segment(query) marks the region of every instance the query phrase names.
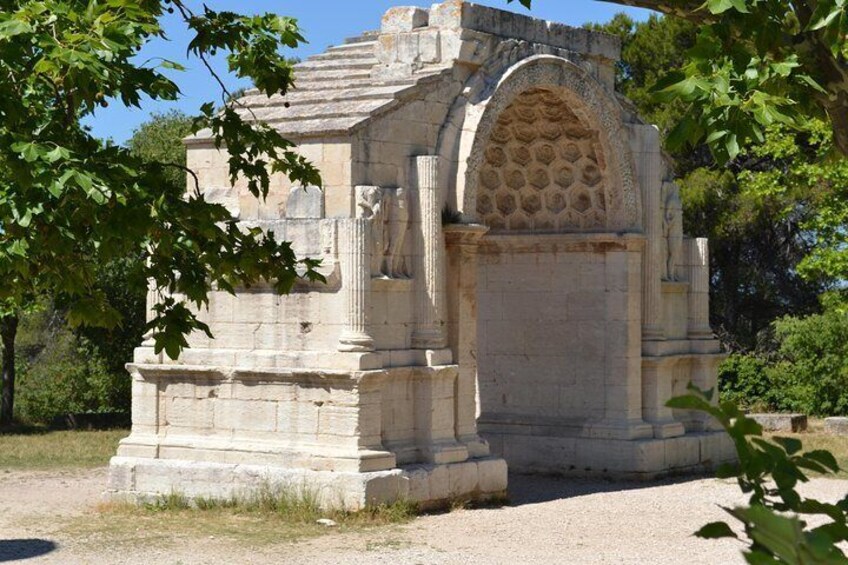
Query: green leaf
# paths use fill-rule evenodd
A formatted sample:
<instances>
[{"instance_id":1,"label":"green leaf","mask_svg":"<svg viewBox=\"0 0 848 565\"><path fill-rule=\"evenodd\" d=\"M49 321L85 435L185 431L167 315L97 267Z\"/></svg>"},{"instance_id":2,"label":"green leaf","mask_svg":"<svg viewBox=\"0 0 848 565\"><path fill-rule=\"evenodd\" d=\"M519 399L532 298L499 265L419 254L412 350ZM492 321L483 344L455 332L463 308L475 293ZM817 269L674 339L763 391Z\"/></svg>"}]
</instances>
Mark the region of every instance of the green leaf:
<instances>
[{"instance_id":1,"label":"green leaf","mask_svg":"<svg viewBox=\"0 0 848 565\"><path fill-rule=\"evenodd\" d=\"M15 36L27 33L30 33L34 31L33 27L28 23L16 18L12 18L4 21L0 21L0 40L9 39Z\"/></svg>"},{"instance_id":2,"label":"green leaf","mask_svg":"<svg viewBox=\"0 0 848 565\"><path fill-rule=\"evenodd\" d=\"M11 145L11 148L14 152L19 153L26 162L31 163L39 160L43 152L43 151L37 144L30 142L16 142Z\"/></svg>"},{"instance_id":3,"label":"green leaf","mask_svg":"<svg viewBox=\"0 0 848 565\"><path fill-rule=\"evenodd\" d=\"M798 452L802 449L802 442L796 438L782 437L773 437L772 440L783 448L787 453L787 454L792 455Z\"/></svg>"},{"instance_id":4,"label":"green leaf","mask_svg":"<svg viewBox=\"0 0 848 565\"><path fill-rule=\"evenodd\" d=\"M840 468L838 463L834 456L829 452L825 450L812 450L814 451L805 452L803 455L804 458L814 461L824 466L834 473L838 472Z\"/></svg>"}]
</instances>

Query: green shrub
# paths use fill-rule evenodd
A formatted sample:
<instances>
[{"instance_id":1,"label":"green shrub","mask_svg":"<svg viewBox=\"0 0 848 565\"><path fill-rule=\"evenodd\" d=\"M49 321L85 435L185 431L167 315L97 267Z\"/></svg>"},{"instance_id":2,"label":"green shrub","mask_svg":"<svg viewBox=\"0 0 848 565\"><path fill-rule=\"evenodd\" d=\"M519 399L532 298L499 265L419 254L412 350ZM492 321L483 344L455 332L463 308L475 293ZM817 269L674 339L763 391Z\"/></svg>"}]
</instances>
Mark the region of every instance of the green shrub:
<instances>
[{"instance_id":1,"label":"green shrub","mask_svg":"<svg viewBox=\"0 0 848 565\"><path fill-rule=\"evenodd\" d=\"M722 400L735 402L739 406L750 411L790 411L822 416L848 416L848 314L840 307L827 304L824 313L803 317L785 317L773 323L774 351L731 355L719 368L719 387Z\"/></svg>"},{"instance_id":2,"label":"green shrub","mask_svg":"<svg viewBox=\"0 0 848 565\"><path fill-rule=\"evenodd\" d=\"M774 325L779 346L777 362L768 369L769 377L775 389L781 391L781 408L810 414L848 416L848 315L839 309L828 309L824 313L803 318L787 317L777 321Z\"/></svg>"},{"instance_id":3,"label":"green shrub","mask_svg":"<svg viewBox=\"0 0 848 565\"><path fill-rule=\"evenodd\" d=\"M89 342L63 327L54 332L36 355L30 357L25 349L18 358L18 381L16 405L16 415L19 420L29 423L49 423L54 417L68 413L116 411L128 411L130 402L130 378L124 371L118 372L109 370L107 363Z\"/></svg>"},{"instance_id":4,"label":"green shrub","mask_svg":"<svg viewBox=\"0 0 848 565\"><path fill-rule=\"evenodd\" d=\"M775 409L774 390L766 370L766 364L764 360L754 355L738 354L732 354L719 366L719 385L721 401L735 402L740 408L756 412L761 412Z\"/></svg>"}]
</instances>

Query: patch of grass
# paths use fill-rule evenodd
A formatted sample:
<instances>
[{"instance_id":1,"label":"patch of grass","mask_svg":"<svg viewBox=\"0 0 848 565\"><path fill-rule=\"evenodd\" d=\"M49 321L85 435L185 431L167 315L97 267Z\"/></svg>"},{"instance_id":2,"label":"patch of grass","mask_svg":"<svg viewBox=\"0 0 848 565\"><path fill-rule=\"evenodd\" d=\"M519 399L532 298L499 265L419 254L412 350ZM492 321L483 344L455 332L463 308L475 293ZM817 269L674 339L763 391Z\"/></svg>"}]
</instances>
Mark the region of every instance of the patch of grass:
<instances>
[{"instance_id":1,"label":"patch of grass","mask_svg":"<svg viewBox=\"0 0 848 565\"><path fill-rule=\"evenodd\" d=\"M106 465L111 457L115 455L119 440L125 437L130 433L126 430L92 431L50 431L38 428L24 428L0 434L0 469L35 470L65 468L88 468Z\"/></svg>"},{"instance_id":2,"label":"patch of grass","mask_svg":"<svg viewBox=\"0 0 848 565\"><path fill-rule=\"evenodd\" d=\"M298 488L280 489L266 487L249 496L225 500L203 499L190 500L177 492L140 505L110 502L99 505L94 515L75 520L65 529L72 537L96 544L136 546L151 543L175 543L180 539L204 537L256 545L270 545L289 542L334 532L357 531L372 528L406 523L418 515L418 505L406 502L368 507L358 512L339 510L320 510L317 496L305 489ZM323 518L333 520L337 526L329 527L316 523Z\"/></svg>"},{"instance_id":3,"label":"patch of grass","mask_svg":"<svg viewBox=\"0 0 848 565\"><path fill-rule=\"evenodd\" d=\"M791 437L802 441L804 451L826 450L833 454L841 468L838 474L822 475L829 478L848 479L848 438L824 433L824 421L819 419L809 419L807 432L797 433L767 433L765 437ZM811 472L812 476L816 474Z\"/></svg>"}]
</instances>

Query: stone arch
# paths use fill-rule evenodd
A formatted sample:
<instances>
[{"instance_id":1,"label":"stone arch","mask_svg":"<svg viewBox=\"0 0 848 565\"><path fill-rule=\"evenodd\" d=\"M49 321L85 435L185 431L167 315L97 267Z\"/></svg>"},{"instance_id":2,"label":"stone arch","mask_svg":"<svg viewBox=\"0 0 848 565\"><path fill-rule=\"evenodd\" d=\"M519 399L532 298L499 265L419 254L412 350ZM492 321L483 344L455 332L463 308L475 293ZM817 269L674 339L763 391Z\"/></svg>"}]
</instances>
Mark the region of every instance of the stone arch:
<instances>
[{"instance_id":1,"label":"stone arch","mask_svg":"<svg viewBox=\"0 0 848 565\"><path fill-rule=\"evenodd\" d=\"M525 223L520 212L515 215L514 225L493 226L520 230L555 231L593 230L598 231L639 231L641 227L641 198L635 175L635 168L620 108L610 93L581 67L563 58L550 55L535 55L521 61L506 70L498 81L483 81L466 101L465 117L459 142L460 153L468 156L457 167L456 192L464 219L476 222L483 220L477 206L484 188L481 180L488 162L500 159L500 155L492 155L492 138L498 139L505 114L510 119L538 98L564 110L564 117L577 129L575 138L585 138L580 154L563 155L564 147L558 147L560 156L567 161L570 156L584 161L590 178L578 191L551 191L550 196L539 194L541 201L537 200L530 189L517 190L512 201L504 190L500 204L503 212L524 207L530 210L540 207L556 211L560 206L572 220L551 219L551 214L537 225ZM537 175L537 185L545 180L540 167L525 172ZM518 150L524 155L515 155L519 164L527 158L526 151ZM550 178L556 171L547 166L546 173ZM490 199L489 203L497 210L499 202ZM573 214L576 209L578 216L585 213L583 221ZM481 206L485 211L487 204L484 198ZM525 148L531 135L524 137ZM504 176L499 181L508 184ZM516 175L513 184L519 184ZM491 152L487 161L487 149Z\"/></svg>"}]
</instances>

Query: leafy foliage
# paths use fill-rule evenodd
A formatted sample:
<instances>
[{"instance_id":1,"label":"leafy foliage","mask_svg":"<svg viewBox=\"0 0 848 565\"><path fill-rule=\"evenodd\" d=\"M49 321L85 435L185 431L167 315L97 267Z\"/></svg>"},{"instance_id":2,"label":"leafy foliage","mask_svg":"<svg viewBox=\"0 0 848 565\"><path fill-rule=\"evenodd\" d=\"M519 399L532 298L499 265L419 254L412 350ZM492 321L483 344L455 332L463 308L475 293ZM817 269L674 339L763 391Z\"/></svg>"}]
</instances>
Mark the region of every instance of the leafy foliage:
<instances>
[{"instance_id":1,"label":"leafy foliage","mask_svg":"<svg viewBox=\"0 0 848 565\"><path fill-rule=\"evenodd\" d=\"M709 237L711 250L711 321L723 342L733 350L752 350L758 347L762 333L767 332L773 320L786 315L805 315L819 312L818 296L840 279L835 273L798 269L816 249L810 223L821 217L819 212L823 206L837 206L825 196L836 189L822 184L816 171L826 174L842 165L842 161L825 159L833 147L827 125L818 121L814 133L800 133L785 127L773 127L766 130L764 145L746 151L725 166L717 164L706 146L686 147L671 151L684 205L685 224L690 235ZM656 123L666 135L687 113L687 105L678 99L669 103L658 101L652 91L653 84L669 70L685 64L685 51L696 44L698 25L678 18L653 16L639 23L620 13L606 24L589 26L596 30L618 35L622 40L622 59L617 76L618 89L635 103L641 115L650 123Z\"/></svg>"},{"instance_id":2,"label":"leafy foliage","mask_svg":"<svg viewBox=\"0 0 848 565\"><path fill-rule=\"evenodd\" d=\"M30 423L49 423L54 417L69 413L129 410L130 384L123 369L110 366L108 341L101 342L100 347L69 329L60 310L53 304L43 301L38 309L23 316L18 334L17 363L19 370L16 412L18 419Z\"/></svg>"},{"instance_id":3,"label":"leafy foliage","mask_svg":"<svg viewBox=\"0 0 848 565\"><path fill-rule=\"evenodd\" d=\"M735 403L740 408L756 412L765 412L776 410L781 391L775 390L766 372L766 361L761 357L754 355L737 353L729 356L719 367L718 381L721 400Z\"/></svg>"},{"instance_id":4,"label":"leafy foliage","mask_svg":"<svg viewBox=\"0 0 848 565\"><path fill-rule=\"evenodd\" d=\"M769 369L776 387L787 391L786 408L821 415L848 415L848 313L838 310L827 310L822 314L799 319L788 317L775 322L776 337L779 343L777 362Z\"/></svg>"},{"instance_id":5,"label":"leafy foliage","mask_svg":"<svg viewBox=\"0 0 848 565\"><path fill-rule=\"evenodd\" d=\"M685 63L670 72L656 84L655 92L666 101L683 101L688 107L668 139L673 148L688 143L706 142L718 162L725 162L742 153L749 144L764 142L767 129L778 124L807 131L813 118L828 122L834 134L835 146L844 154L848 153L848 66L846 60L848 29L848 4L842 0L820 0L816 2L776 0L601 0L619 4L653 9L697 24L699 28L695 44L687 51ZM529 9L532 0L519 0Z\"/></svg>"},{"instance_id":6,"label":"leafy foliage","mask_svg":"<svg viewBox=\"0 0 848 565\"><path fill-rule=\"evenodd\" d=\"M727 512L741 524L748 547L744 553L747 562L753 565L768 563L801 564L824 563L848 563L848 559L837 545L848 540L848 497L833 505L800 495L796 489L799 484L808 481L809 472L825 474L839 472L839 466L831 453L822 450L804 451L800 439L775 437L773 443L763 438L762 427L739 410L734 402L722 402L718 407L711 403L713 391L704 392L690 385L690 394L671 399L667 406L677 409L700 411L712 415L727 432L734 443L738 457L738 466L726 465L719 468L717 475L724 478L735 477L742 491L750 495L747 507L725 508ZM709 539L740 536L725 522L713 522L700 529L695 535ZM815 517L821 525L810 527L804 516Z\"/></svg>"},{"instance_id":7,"label":"leafy foliage","mask_svg":"<svg viewBox=\"0 0 848 565\"><path fill-rule=\"evenodd\" d=\"M46 294L64 297L70 324L114 327L122 317L98 281L99 266L128 257L138 257L125 283L142 290L150 279L161 299L149 324L158 349L175 358L186 344L185 333L207 329L192 312L206 303L209 291L214 287L229 291L267 279L277 292L287 292L298 277L319 278L312 260L298 261L289 245L260 230L241 230L222 206L207 202L197 190L184 195L173 193L171 163L146 163L132 150L97 141L79 122L111 102L137 107L143 98L174 100L180 89L160 71L182 67L166 60L150 67L133 57L146 42L164 37L158 20L166 10L178 12L193 35L189 51L203 63L218 50L226 51L230 71L241 77L249 77L267 95L282 93L291 85L292 69L281 49L298 45L303 40L293 19L270 15L250 17L207 9L196 15L180 0L134 2L127 0L0 0L0 111L0 298L22 305L27 296ZM254 196L263 197L268 191L270 175L278 171L301 183L321 184L317 171L293 150L293 145L269 127L247 121L222 86L223 110L209 102L192 129L207 128L218 146L230 149L230 179L243 178Z\"/></svg>"},{"instance_id":8,"label":"leafy foliage","mask_svg":"<svg viewBox=\"0 0 848 565\"><path fill-rule=\"evenodd\" d=\"M181 194L185 191L187 178L186 165L186 150L182 140L193 132L194 119L177 110L173 110L167 113L153 114L151 118L134 131L127 144L131 154L146 163L167 165L163 171L163 177L173 189L176 194Z\"/></svg>"}]
</instances>

